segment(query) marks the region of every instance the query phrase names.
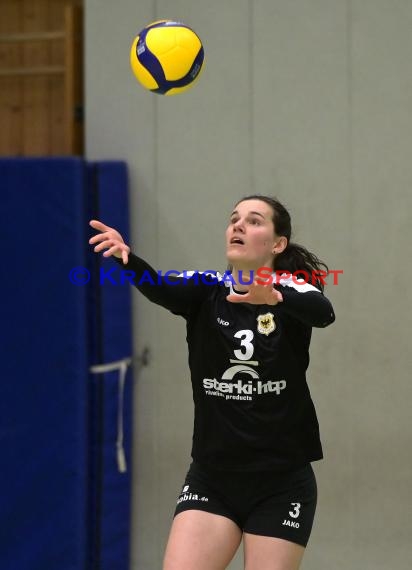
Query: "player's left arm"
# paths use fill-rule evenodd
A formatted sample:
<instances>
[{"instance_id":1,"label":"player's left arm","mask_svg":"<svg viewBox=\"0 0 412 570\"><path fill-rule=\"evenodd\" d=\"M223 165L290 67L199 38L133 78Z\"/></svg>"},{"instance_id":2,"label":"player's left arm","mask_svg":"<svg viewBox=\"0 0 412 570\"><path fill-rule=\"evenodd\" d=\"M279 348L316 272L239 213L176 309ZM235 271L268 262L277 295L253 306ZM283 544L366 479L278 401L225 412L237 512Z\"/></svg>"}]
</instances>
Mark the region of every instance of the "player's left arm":
<instances>
[{"instance_id":1,"label":"player's left arm","mask_svg":"<svg viewBox=\"0 0 412 570\"><path fill-rule=\"evenodd\" d=\"M262 284L257 280L249 286L248 291L244 294L240 294L233 292L227 296L227 301L235 303L246 303L272 306L279 305L280 310L285 312L286 314L311 327L325 327L333 323L335 319L334 311L331 303L317 288L309 284L302 282L295 282L291 279L282 279L283 283L271 284L273 283Z\"/></svg>"},{"instance_id":2,"label":"player's left arm","mask_svg":"<svg viewBox=\"0 0 412 570\"><path fill-rule=\"evenodd\" d=\"M281 293L283 300L280 306L284 312L305 324L312 327L324 328L335 322L335 314L331 303L327 297L322 293L314 288L310 290L305 289L300 290L287 286L275 285L275 288Z\"/></svg>"}]
</instances>

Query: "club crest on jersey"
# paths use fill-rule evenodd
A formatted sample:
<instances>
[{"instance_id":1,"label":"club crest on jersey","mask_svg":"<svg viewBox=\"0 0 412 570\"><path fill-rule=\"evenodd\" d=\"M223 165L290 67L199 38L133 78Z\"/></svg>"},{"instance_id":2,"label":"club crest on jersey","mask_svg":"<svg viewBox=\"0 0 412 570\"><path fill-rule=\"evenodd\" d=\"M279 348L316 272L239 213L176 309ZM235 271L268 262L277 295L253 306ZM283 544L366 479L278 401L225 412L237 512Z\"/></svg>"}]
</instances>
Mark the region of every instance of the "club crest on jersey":
<instances>
[{"instance_id":1,"label":"club crest on jersey","mask_svg":"<svg viewBox=\"0 0 412 570\"><path fill-rule=\"evenodd\" d=\"M258 324L257 327L258 332L267 336L276 329L276 324L274 319L274 315L269 312L258 316L257 319Z\"/></svg>"}]
</instances>

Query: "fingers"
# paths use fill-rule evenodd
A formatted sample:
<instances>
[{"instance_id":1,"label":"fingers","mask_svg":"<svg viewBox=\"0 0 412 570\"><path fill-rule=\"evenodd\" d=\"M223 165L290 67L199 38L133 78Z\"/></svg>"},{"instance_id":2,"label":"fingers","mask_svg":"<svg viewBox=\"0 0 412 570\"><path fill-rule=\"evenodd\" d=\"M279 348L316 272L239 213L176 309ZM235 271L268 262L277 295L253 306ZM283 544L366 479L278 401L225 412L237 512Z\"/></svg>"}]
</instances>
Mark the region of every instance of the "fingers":
<instances>
[{"instance_id":1,"label":"fingers","mask_svg":"<svg viewBox=\"0 0 412 570\"><path fill-rule=\"evenodd\" d=\"M119 249L117 245L115 245L103 253L103 256L108 257L116 253L118 250Z\"/></svg>"},{"instance_id":2,"label":"fingers","mask_svg":"<svg viewBox=\"0 0 412 570\"><path fill-rule=\"evenodd\" d=\"M90 220L89 225L102 233L97 234L90 239L88 243L92 245L98 243L93 249L96 253L106 249L106 251L102 254L106 257L113 255L117 257L121 257L124 264L128 264L128 256L130 249L124 242L118 232L112 228L97 220ZM120 256L115 254L120 252Z\"/></svg>"},{"instance_id":3,"label":"fingers","mask_svg":"<svg viewBox=\"0 0 412 570\"><path fill-rule=\"evenodd\" d=\"M116 242L124 244L124 240L118 231L96 220L90 221L90 225L96 229L100 229L102 233L99 233L93 236L89 240L89 244L93 244L99 242L104 242L110 239L113 243ZM99 251L97 248L95 251Z\"/></svg>"},{"instance_id":4,"label":"fingers","mask_svg":"<svg viewBox=\"0 0 412 570\"><path fill-rule=\"evenodd\" d=\"M230 293L226 298L227 301L235 303L246 302L248 302L249 296L248 294L243 295L239 295L235 293Z\"/></svg>"},{"instance_id":5,"label":"fingers","mask_svg":"<svg viewBox=\"0 0 412 570\"><path fill-rule=\"evenodd\" d=\"M90 220L89 225L95 229L99 230L100 231L106 231L111 229L110 227L97 220Z\"/></svg>"},{"instance_id":6,"label":"fingers","mask_svg":"<svg viewBox=\"0 0 412 570\"><path fill-rule=\"evenodd\" d=\"M127 263L128 259L129 248L123 244L115 244L102 254L104 255L102 256L108 257L117 253L119 253L122 255L116 255L116 257L121 257L124 263Z\"/></svg>"},{"instance_id":7,"label":"fingers","mask_svg":"<svg viewBox=\"0 0 412 570\"><path fill-rule=\"evenodd\" d=\"M100 233L94 236L89 240L89 244L93 244L110 240L114 243L115 241L119 243L124 243L123 239L121 237L115 230L111 229L112 230L102 233Z\"/></svg>"},{"instance_id":8,"label":"fingers","mask_svg":"<svg viewBox=\"0 0 412 570\"><path fill-rule=\"evenodd\" d=\"M114 241L110 239L106 239L106 240L102 242L98 245L94 247L94 250L96 253L101 251L114 245ZM90 242L88 243L91 243L91 239Z\"/></svg>"},{"instance_id":9,"label":"fingers","mask_svg":"<svg viewBox=\"0 0 412 570\"><path fill-rule=\"evenodd\" d=\"M112 228L108 226L97 220L91 220L89 223L90 226L99 231L104 233L97 234L90 239L89 242L91 244L110 238L118 237L118 232Z\"/></svg>"},{"instance_id":10,"label":"fingers","mask_svg":"<svg viewBox=\"0 0 412 570\"><path fill-rule=\"evenodd\" d=\"M269 281L269 283L266 279L264 280L255 279L251 285L250 284L250 288L256 289L259 288L268 288L268 289L272 288L273 284L272 280Z\"/></svg>"},{"instance_id":11,"label":"fingers","mask_svg":"<svg viewBox=\"0 0 412 570\"><path fill-rule=\"evenodd\" d=\"M109 236L109 231L112 230L112 229L101 222L97 220L90 220L89 225L95 229L106 233L101 233L97 234L94 236L89 240L89 244L92 244L104 240L102 239L107 239Z\"/></svg>"},{"instance_id":12,"label":"fingers","mask_svg":"<svg viewBox=\"0 0 412 570\"><path fill-rule=\"evenodd\" d=\"M98 234L94 236L89 240L89 244L93 244L97 242L103 240L101 239L106 239L107 235L108 234Z\"/></svg>"}]
</instances>

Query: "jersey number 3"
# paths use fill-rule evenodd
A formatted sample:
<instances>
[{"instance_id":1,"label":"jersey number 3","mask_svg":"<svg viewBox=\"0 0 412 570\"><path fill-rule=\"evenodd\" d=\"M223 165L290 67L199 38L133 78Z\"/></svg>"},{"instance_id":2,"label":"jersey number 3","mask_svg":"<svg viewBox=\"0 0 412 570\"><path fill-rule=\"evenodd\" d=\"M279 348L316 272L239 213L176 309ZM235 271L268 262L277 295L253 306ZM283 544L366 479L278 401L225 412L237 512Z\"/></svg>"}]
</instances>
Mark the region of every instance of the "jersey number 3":
<instances>
[{"instance_id":1,"label":"jersey number 3","mask_svg":"<svg viewBox=\"0 0 412 570\"><path fill-rule=\"evenodd\" d=\"M241 339L240 345L243 348L234 350L234 353L237 359L242 360L249 360L253 357L254 347L252 343L254 336L253 332L250 330L242 330L235 333L234 337Z\"/></svg>"}]
</instances>

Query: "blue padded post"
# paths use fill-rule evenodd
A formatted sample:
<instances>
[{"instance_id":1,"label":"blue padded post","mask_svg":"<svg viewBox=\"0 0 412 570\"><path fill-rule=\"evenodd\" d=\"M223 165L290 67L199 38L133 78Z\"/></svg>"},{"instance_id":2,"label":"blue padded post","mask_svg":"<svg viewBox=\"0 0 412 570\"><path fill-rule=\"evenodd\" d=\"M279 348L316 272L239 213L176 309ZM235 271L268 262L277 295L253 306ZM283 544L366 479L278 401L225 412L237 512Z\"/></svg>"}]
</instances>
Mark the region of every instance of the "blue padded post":
<instances>
[{"instance_id":1,"label":"blue padded post","mask_svg":"<svg viewBox=\"0 0 412 570\"><path fill-rule=\"evenodd\" d=\"M125 370L124 383L122 391L120 370L116 363L130 361L132 353L131 290L129 283L120 283L119 266L113 261L91 252L89 262L95 284L90 293L94 297L90 307L90 321L93 325L92 361L95 373L91 375L91 444L93 449L91 471L91 513L89 561L90 568L94 570L129 570L131 496L132 395L132 370L129 365ZM96 218L108 225L119 230L127 243L129 239L127 164L119 161L91 163L88 167L90 218ZM102 280L100 270L107 271L114 267L114 283L109 279ZM123 466L123 456L126 462Z\"/></svg>"}]
</instances>

